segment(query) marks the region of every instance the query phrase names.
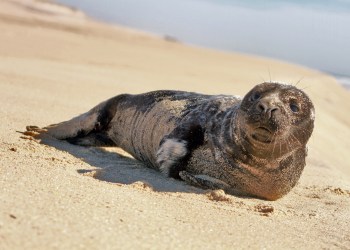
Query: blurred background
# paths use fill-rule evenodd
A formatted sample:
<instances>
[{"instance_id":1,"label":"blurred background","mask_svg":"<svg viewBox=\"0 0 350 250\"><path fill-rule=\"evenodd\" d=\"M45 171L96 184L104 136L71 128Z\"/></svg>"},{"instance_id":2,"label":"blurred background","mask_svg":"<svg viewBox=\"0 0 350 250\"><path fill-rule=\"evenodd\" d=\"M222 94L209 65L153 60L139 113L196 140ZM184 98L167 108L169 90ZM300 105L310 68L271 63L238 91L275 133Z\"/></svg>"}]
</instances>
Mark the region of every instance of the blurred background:
<instances>
[{"instance_id":1,"label":"blurred background","mask_svg":"<svg viewBox=\"0 0 350 250\"><path fill-rule=\"evenodd\" d=\"M295 0L272 0L268 1L248 0L243 1L233 0L98 0L59 0L58 2L81 9L96 19L107 22L119 24L153 33L172 41L182 42L188 44L222 50L239 52L273 58L299 64L334 75L340 83L350 89L350 1L344 0L313 0L309 1Z\"/></svg>"}]
</instances>

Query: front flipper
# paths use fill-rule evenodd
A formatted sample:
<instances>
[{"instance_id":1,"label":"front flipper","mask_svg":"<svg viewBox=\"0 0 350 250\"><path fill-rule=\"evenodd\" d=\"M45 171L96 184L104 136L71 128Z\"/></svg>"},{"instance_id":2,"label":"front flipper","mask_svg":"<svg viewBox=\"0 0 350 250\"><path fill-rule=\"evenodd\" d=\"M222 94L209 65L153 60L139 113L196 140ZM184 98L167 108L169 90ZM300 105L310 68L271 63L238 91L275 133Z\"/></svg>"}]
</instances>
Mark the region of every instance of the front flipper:
<instances>
[{"instance_id":1,"label":"front flipper","mask_svg":"<svg viewBox=\"0 0 350 250\"><path fill-rule=\"evenodd\" d=\"M166 139L161 145L161 146L157 153L157 162L159 166L161 172L167 176L174 177L174 178L178 177L178 172L184 168L183 165L185 164L184 160L188 157L189 151L187 147L187 142L183 140L179 139Z\"/></svg>"},{"instance_id":2,"label":"front flipper","mask_svg":"<svg viewBox=\"0 0 350 250\"><path fill-rule=\"evenodd\" d=\"M187 123L180 126L167 136L161 141L159 149L157 153L157 163L161 172L170 177L176 178L180 178L179 173L180 171L184 170L193 150L202 144L204 140L204 131L200 125Z\"/></svg>"},{"instance_id":3,"label":"front flipper","mask_svg":"<svg viewBox=\"0 0 350 250\"><path fill-rule=\"evenodd\" d=\"M181 171L179 174L180 178L189 184L195 186L205 189L214 189L212 190L218 189L227 190L231 187L228 184L218 179L211 177L207 175L193 175L186 171Z\"/></svg>"}]
</instances>

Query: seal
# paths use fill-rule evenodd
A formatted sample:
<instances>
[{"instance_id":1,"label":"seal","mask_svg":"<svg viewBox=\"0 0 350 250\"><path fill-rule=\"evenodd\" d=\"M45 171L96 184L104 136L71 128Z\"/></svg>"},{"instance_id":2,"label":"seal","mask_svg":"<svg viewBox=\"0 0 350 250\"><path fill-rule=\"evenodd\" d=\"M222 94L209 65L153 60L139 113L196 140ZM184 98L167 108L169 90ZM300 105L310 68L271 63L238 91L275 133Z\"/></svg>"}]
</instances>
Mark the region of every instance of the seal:
<instances>
[{"instance_id":1,"label":"seal","mask_svg":"<svg viewBox=\"0 0 350 250\"><path fill-rule=\"evenodd\" d=\"M294 86L275 82L265 82L257 85L242 98L230 95L207 95L189 92L161 90L138 95L122 94L101 103L89 111L70 120L41 129L29 125L27 129L49 134L54 137L77 145L88 146L118 146L130 153L133 157L160 171L167 176L184 180L189 184L208 189L222 189L229 194L255 197L270 200L275 200L285 195L295 186L301 175L304 168L307 151L306 145L313 131L315 115L314 107L309 97L301 90Z\"/></svg>"}]
</instances>

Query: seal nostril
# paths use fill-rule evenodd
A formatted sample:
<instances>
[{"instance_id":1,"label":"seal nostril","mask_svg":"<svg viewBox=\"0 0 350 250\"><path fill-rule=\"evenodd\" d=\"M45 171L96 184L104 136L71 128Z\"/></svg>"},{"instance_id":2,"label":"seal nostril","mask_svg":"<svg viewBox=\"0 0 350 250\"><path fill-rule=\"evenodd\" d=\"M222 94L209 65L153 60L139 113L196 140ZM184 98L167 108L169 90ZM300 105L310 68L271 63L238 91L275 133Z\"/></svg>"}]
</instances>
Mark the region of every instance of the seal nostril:
<instances>
[{"instance_id":1,"label":"seal nostril","mask_svg":"<svg viewBox=\"0 0 350 250\"><path fill-rule=\"evenodd\" d=\"M273 107L275 108L271 108L271 113L278 111L280 109L277 107Z\"/></svg>"},{"instance_id":2,"label":"seal nostril","mask_svg":"<svg viewBox=\"0 0 350 250\"><path fill-rule=\"evenodd\" d=\"M259 111L264 112L268 109L267 108L265 104L261 103L259 103L257 107Z\"/></svg>"},{"instance_id":3,"label":"seal nostril","mask_svg":"<svg viewBox=\"0 0 350 250\"><path fill-rule=\"evenodd\" d=\"M269 108L266 112L267 115L270 120L271 118L276 112L277 111L280 109L276 107L271 107L273 108Z\"/></svg>"}]
</instances>

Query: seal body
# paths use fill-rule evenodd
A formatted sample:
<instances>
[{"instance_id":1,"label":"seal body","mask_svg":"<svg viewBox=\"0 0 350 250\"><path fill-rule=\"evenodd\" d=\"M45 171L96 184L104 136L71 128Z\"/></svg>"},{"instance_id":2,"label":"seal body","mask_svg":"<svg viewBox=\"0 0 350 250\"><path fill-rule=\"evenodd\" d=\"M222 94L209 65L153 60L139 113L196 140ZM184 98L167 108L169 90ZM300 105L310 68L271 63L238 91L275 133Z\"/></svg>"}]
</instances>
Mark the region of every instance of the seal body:
<instances>
[{"instance_id":1,"label":"seal body","mask_svg":"<svg viewBox=\"0 0 350 250\"><path fill-rule=\"evenodd\" d=\"M105 101L86 113L65 122L45 128L46 132L59 139L64 139L72 143L85 146L119 146L141 161L170 177L179 178L193 185L213 189L220 188L231 194L252 196L270 200L275 200L286 194L296 185L304 168L307 151L306 144L313 130L314 118L314 107L308 96L294 86L270 82L257 85L242 99L236 96L222 95L205 95L196 93L177 91L157 91L136 95L123 94Z\"/></svg>"}]
</instances>

